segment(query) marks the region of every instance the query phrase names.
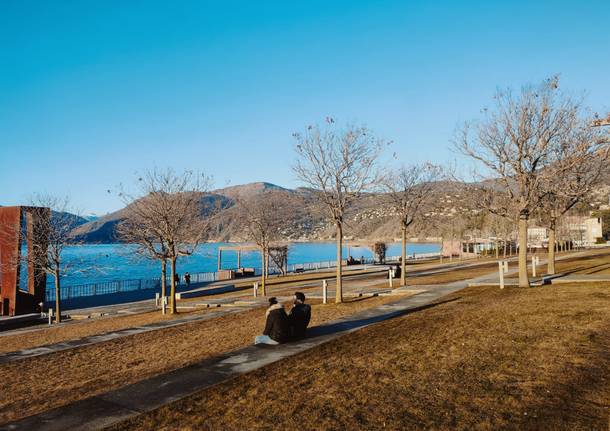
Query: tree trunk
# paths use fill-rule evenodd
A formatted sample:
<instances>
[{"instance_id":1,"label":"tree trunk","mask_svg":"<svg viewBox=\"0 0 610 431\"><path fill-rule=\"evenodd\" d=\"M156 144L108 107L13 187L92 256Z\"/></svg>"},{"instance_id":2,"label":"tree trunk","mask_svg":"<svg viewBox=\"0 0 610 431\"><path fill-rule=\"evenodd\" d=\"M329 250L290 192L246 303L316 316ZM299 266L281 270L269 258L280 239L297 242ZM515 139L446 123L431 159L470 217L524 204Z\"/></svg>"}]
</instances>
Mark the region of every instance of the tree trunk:
<instances>
[{"instance_id":1,"label":"tree trunk","mask_svg":"<svg viewBox=\"0 0 610 431\"><path fill-rule=\"evenodd\" d=\"M461 261L463 258L463 232L460 236L459 241L459 260Z\"/></svg>"},{"instance_id":2,"label":"tree trunk","mask_svg":"<svg viewBox=\"0 0 610 431\"><path fill-rule=\"evenodd\" d=\"M336 237L337 245L337 254L336 277L336 303L343 303L342 280L342 251L343 239L342 224L337 222L336 229L337 239Z\"/></svg>"},{"instance_id":3,"label":"tree trunk","mask_svg":"<svg viewBox=\"0 0 610 431\"><path fill-rule=\"evenodd\" d=\"M60 275L59 270L56 269L54 273L55 283L56 302L55 309L56 316L55 317L55 323L60 323L61 321L61 306L60 308L61 300L60 279Z\"/></svg>"},{"instance_id":4,"label":"tree trunk","mask_svg":"<svg viewBox=\"0 0 610 431\"><path fill-rule=\"evenodd\" d=\"M495 243L495 253L496 259L499 259L499 242L496 238Z\"/></svg>"},{"instance_id":5,"label":"tree trunk","mask_svg":"<svg viewBox=\"0 0 610 431\"><path fill-rule=\"evenodd\" d=\"M507 243L506 238L503 242L503 258L506 259L507 255Z\"/></svg>"},{"instance_id":6,"label":"tree trunk","mask_svg":"<svg viewBox=\"0 0 610 431\"><path fill-rule=\"evenodd\" d=\"M441 237L441 241L440 256L440 264L444 263L443 262L443 251L444 241L443 237Z\"/></svg>"},{"instance_id":7,"label":"tree trunk","mask_svg":"<svg viewBox=\"0 0 610 431\"><path fill-rule=\"evenodd\" d=\"M170 314L175 314L177 311L175 295L176 293L176 285L175 281L176 267L176 258L172 257L170 260Z\"/></svg>"},{"instance_id":8,"label":"tree trunk","mask_svg":"<svg viewBox=\"0 0 610 431\"><path fill-rule=\"evenodd\" d=\"M527 214L521 214L519 220L518 228L519 232L519 241L518 260L519 282L519 287L530 287L529 282L527 268L527 232L528 218Z\"/></svg>"},{"instance_id":9,"label":"tree trunk","mask_svg":"<svg viewBox=\"0 0 610 431\"><path fill-rule=\"evenodd\" d=\"M261 266L262 264L261 273L261 292L262 296L266 296L266 254L265 247L261 247Z\"/></svg>"},{"instance_id":10,"label":"tree trunk","mask_svg":"<svg viewBox=\"0 0 610 431\"><path fill-rule=\"evenodd\" d=\"M406 286L406 256L407 249L406 251L407 246L406 229L407 228L403 226L401 230L402 232L402 247L401 254L402 252L401 271L401 286Z\"/></svg>"},{"instance_id":11,"label":"tree trunk","mask_svg":"<svg viewBox=\"0 0 610 431\"><path fill-rule=\"evenodd\" d=\"M547 268L547 274L551 275L555 274L555 253L556 231L556 224L554 220L552 220L549 226L548 245Z\"/></svg>"},{"instance_id":12,"label":"tree trunk","mask_svg":"<svg viewBox=\"0 0 610 431\"><path fill-rule=\"evenodd\" d=\"M167 294L166 295L167 269L167 264L166 259L162 259L161 264L161 298L163 302Z\"/></svg>"}]
</instances>

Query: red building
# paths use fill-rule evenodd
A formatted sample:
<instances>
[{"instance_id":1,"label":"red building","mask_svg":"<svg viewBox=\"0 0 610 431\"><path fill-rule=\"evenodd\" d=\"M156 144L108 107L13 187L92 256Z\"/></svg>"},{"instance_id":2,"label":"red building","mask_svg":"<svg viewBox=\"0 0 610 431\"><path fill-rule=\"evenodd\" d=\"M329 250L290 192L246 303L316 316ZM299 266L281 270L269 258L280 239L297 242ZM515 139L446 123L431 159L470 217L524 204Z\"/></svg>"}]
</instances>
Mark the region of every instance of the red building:
<instances>
[{"instance_id":1,"label":"red building","mask_svg":"<svg viewBox=\"0 0 610 431\"><path fill-rule=\"evenodd\" d=\"M0 207L0 315L11 316L36 312L40 311L39 303L44 302L46 286L46 274L42 266L46 257L47 243L44 233L39 231L46 225L51 213L48 208L18 206L14 207Z\"/></svg>"}]
</instances>

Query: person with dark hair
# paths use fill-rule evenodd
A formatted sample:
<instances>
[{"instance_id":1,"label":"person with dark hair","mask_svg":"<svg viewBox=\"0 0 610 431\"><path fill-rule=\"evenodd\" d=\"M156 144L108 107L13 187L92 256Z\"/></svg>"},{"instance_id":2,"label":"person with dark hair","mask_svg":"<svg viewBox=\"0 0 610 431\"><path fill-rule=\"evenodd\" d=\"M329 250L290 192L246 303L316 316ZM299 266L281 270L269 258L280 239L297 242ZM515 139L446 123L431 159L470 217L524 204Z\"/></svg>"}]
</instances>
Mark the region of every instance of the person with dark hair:
<instances>
[{"instance_id":1,"label":"person with dark hair","mask_svg":"<svg viewBox=\"0 0 610 431\"><path fill-rule=\"evenodd\" d=\"M394 269L394 278L400 278L401 276L401 265L397 263Z\"/></svg>"},{"instance_id":2,"label":"person with dark hair","mask_svg":"<svg viewBox=\"0 0 610 431\"><path fill-rule=\"evenodd\" d=\"M189 271L184 274L184 278L187 289L188 288L190 287L190 283L191 279Z\"/></svg>"},{"instance_id":3,"label":"person with dark hair","mask_svg":"<svg viewBox=\"0 0 610 431\"><path fill-rule=\"evenodd\" d=\"M290 337L290 326L289 319L282 304L278 303L276 297L271 297L269 300L269 307L266 312L266 322L263 335L257 336L255 338L254 344L261 344L276 345L288 341Z\"/></svg>"},{"instance_id":4,"label":"person with dark hair","mask_svg":"<svg viewBox=\"0 0 610 431\"><path fill-rule=\"evenodd\" d=\"M298 340L306 337L306 331L311 318L311 306L305 303L305 295L301 292L295 292L294 297L294 304L289 314L292 336L293 339Z\"/></svg>"}]
</instances>

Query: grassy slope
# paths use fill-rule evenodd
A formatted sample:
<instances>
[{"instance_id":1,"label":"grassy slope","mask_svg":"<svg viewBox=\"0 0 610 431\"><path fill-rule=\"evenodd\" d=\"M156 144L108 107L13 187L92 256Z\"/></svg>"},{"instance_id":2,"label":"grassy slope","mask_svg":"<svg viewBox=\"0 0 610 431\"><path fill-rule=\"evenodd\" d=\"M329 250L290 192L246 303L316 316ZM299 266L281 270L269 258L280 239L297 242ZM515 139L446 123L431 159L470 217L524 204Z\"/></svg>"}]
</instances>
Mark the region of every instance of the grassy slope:
<instances>
[{"instance_id":1,"label":"grassy slope","mask_svg":"<svg viewBox=\"0 0 610 431\"><path fill-rule=\"evenodd\" d=\"M469 288L443 299L439 305L364 329L331 343L248 374L117 426L119 430L148 429L318 429L403 429L408 428L457 429L607 429L610 404L610 295L607 284L581 286L567 285L528 289Z\"/></svg>"},{"instance_id":2,"label":"grassy slope","mask_svg":"<svg viewBox=\"0 0 610 431\"><path fill-rule=\"evenodd\" d=\"M195 362L252 344L253 336L260 334L264 326L265 307L207 320L130 336L80 348L26 359L0 365L0 413L0 423L11 421L130 384L151 376L185 366ZM342 304L313 304L311 325L315 326L370 307L397 300L397 297L377 297L366 299L352 300Z\"/></svg>"}]
</instances>

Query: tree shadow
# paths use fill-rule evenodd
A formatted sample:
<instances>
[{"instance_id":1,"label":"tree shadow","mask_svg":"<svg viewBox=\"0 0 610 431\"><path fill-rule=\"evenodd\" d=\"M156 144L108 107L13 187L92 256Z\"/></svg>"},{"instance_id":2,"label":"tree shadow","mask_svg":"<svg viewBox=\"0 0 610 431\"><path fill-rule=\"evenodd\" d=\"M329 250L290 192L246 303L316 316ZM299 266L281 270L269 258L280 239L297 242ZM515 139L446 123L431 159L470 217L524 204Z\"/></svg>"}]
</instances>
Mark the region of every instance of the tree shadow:
<instances>
[{"instance_id":1,"label":"tree shadow","mask_svg":"<svg viewBox=\"0 0 610 431\"><path fill-rule=\"evenodd\" d=\"M339 332L356 329L393 318L418 312L444 304L460 300L461 297L454 298L423 305L405 310L393 311L383 314L351 320L341 320L337 322L325 325L317 326L308 329L306 340ZM366 311L361 314L365 314L368 312Z\"/></svg>"}]
</instances>

